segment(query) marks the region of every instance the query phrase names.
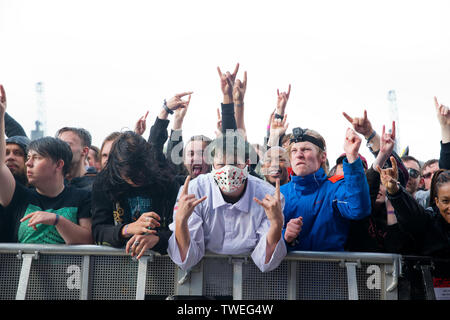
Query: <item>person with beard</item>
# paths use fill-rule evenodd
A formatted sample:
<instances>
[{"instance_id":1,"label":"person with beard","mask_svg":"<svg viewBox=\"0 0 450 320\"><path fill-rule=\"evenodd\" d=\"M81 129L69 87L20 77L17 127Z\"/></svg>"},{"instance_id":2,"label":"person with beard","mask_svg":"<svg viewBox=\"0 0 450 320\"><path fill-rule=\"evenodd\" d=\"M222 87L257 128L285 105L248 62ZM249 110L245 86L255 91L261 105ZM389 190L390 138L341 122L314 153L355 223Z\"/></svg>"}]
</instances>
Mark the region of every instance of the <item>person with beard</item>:
<instances>
[{"instance_id":1,"label":"person with beard","mask_svg":"<svg viewBox=\"0 0 450 320\"><path fill-rule=\"evenodd\" d=\"M416 192L420 189L419 188L421 181L421 177L420 173L421 169L420 163L415 157L408 155L406 155L401 157L402 162L404 166L408 171L409 178L406 187L405 187L408 192L414 197Z\"/></svg>"},{"instance_id":2,"label":"person with beard","mask_svg":"<svg viewBox=\"0 0 450 320\"><path fill-rule=\"evenodd\" d=\"M166 253L168 240L172 232L167 228L172 220L172 212L179 186L174 180L167 162L163 161L160 154L161 150L157 149L138 134L128 130L116 138L109 153L107 164L97 176L92 188L92 229L95 242L99 245L107 245L119 248L125 247L126 252L139 259L148 250L153 250L162 254Z\"/></svg>"},{"instance_id":3,"label":"person with beard","mask_svg":"<svg viewBox=\"0 0 450 320\"><path fill-rule=\"evenodd\" d=\"M280 184L278 180L275 188L266 182L249 174L248 167L251 159L255 158L248 142L237 132L228 132L213 141L208 148L208 159L214 164L211 173L201 175L192 181L189 175L179 191L176 205L173 212L173 221L169 228L174 232L169 240L168 253L172 260L183 270L188 270L198 263L207 251L219 254L244 254L251 253L251 258L259 269L264 272L276 269L286 255L286 246L281 235L283 223L283 213L284 199L280 192Z\"/></svg>"},{"instance_id":4,"label":"person with beard","mask_svg":"<svg viewBox=\"0 0 450 320\"><path fill-rule=\"evenodd\" d=\"M93 182L95 178L95 173L87 172L85 162L87 158L92 139L90 134L85 128L63 127L57 131L55 137L60 139L69 144L73 155L72 162L70 166L70 170L65 177L65 184L71 186L89 191L91 191Z\"/></svg>"}]
</instances>

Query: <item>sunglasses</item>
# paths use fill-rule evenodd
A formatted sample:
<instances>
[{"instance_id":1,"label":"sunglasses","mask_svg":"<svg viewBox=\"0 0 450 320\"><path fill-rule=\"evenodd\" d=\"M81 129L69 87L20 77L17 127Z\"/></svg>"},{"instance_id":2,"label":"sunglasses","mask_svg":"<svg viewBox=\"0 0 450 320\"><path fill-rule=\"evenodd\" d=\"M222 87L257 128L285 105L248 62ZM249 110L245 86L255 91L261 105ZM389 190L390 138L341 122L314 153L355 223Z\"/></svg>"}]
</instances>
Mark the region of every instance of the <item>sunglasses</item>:
<instances>
[{"instance_id":1,"label":"sunglasses","mask_svg":"<svg viewBox=\"0 0 450 320\"><path fill-rule=\"evenodd\" d=\"M411 168L409 168L408 171L408 173L410 177L416 179L414 178L418 178L420 174L418 170Z\"/></svg>"},{"instance_id":2,"label":"sunglasses","mask_svg":"<svg viewBox=\"0 0 450 320\"><path fill-rule=\"evenodd\" d=\"M428 173L423 175L424 180L425 179L427 179L432 178L430 177L434 174L431 172Z\"/></svg>"}]
</instances>

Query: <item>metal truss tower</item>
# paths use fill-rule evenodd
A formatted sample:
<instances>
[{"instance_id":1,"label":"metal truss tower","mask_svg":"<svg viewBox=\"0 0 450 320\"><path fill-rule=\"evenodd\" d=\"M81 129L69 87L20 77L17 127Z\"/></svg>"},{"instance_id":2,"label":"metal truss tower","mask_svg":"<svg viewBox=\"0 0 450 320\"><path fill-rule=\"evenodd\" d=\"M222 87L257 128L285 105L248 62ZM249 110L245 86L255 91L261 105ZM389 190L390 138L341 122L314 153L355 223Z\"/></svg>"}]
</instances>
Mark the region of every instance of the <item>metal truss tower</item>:
<instances>
[{"instance_id":1,"label":"metal truss tower","mask_svg":"<svg viewBox=\"0 0 450 320\"><path fill-rule=\"evenodd\" d=\"M36 95L37 103L37 119L35 122L35 126L36 124L35 130L31 130L31 140L34 140L42 137L45 136L46 132L46 124L47 126L46 119L45 105L44 90L44 86L42 82L37 82L35 86Z\"/></svg>"},{"instance_id":2,"label":"metal truss tower","mask_svg":"<svg viewBox=\"0 0 450 320\"><path fill-rule=\"evenodd\" d=\"M390 122L390 123L386 125L386 130L387 130L391 131L392 121L395 121L396 131L396 141L394 149L395 152L401 156L401 153L398 151L401 151L400 128L399 115L398 110L397 99L395 90L390 90L388 93L389 108Z\"/></svg>"}]
</instances>

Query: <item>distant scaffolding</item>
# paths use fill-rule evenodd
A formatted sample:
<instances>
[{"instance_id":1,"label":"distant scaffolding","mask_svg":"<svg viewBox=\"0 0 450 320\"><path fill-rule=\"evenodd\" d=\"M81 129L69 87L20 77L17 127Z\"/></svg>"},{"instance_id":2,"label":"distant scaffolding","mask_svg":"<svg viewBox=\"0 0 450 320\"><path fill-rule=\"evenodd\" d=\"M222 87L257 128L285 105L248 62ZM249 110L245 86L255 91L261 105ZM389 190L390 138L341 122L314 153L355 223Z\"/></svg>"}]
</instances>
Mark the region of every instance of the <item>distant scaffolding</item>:
<instances>
[{"instance_id":1,"label":"distant scaffolding","mask_svg":"<svg viewBox=\"0 0 450 320\"><path fill-rule=\"evenodd\" d=\"M42 137L45 136L46 132L46 119L45 106L44 91L44 87L42 82L37 82L35 87L37 103L37 119L35 122L35 129L31 131L31 140L34 140Z\"/></svg>"},{"instance_id":2,"label":"distant scaffolding","mask_svg":"<svg viewBox=\"0 0 450 320\"><path fill-rule=\"evenodd\" d=\"M386 130L390 130L392 126L392 121L395 121L396 131L396 142L394 147L394 151L398 154L400 154L399 151L401 151L400 134L400 129L399 116L397 102L396 94L395 90L390 90L388 93L389 109L390 119L390 123L386 125Z\"/></svg>"}]
</instances>

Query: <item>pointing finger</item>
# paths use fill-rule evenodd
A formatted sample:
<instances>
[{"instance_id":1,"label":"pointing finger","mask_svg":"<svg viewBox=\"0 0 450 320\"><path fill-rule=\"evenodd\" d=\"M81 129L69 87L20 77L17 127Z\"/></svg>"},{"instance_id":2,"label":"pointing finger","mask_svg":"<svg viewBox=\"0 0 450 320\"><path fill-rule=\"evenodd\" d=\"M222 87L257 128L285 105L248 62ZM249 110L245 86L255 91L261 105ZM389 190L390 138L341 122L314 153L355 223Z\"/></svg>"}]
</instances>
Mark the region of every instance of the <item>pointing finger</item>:
<instances>
[{"instance_id":1,"label":"pointing finger","mask_svg":"<svg viewBox=\"0 0 450 320\"><path fill-rule=\"evenodd\" d=\"M182 191L182 195L186 195L188 194L188 190L190 179L191 178L190 175L187 175L187 177L184 184Z\"/></svg>"},{"instance_id":2,"label":"pointing finger","mask_svg":"<svg viewBox=\"0 0 450 320\"><path fill-rule=\"evenodd\" d=\"M351 123L353 124L353 118L348 115L347 113L343 112L343 116Z\"/></svg>"}]
</instances>

